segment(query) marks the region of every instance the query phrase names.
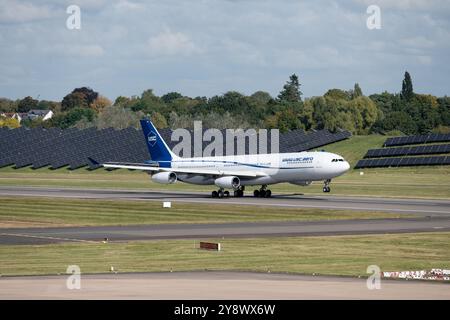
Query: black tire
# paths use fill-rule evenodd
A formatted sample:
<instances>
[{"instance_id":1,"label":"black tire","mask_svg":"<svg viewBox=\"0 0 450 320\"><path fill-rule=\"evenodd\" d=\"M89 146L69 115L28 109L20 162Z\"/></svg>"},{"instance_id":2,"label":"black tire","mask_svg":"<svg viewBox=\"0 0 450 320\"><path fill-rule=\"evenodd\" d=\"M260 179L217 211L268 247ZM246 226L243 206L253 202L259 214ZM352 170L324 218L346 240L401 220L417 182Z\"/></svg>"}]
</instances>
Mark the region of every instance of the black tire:
<instances>
[{"instance_id":1,"label":"black tire","mask_svg":"<svg viewBox=\"0 0 450 320\"><path fill-rule=\"evenodd\" d=\"M323 191L324 193L328 192L327 189L327 187L323 187Z\"/></svg>"},{"instance_id":2,"label":"black tire","mask_svg":"<svg viewBox=\"0 0 450 320\"><path fill-rule=\"evenodd\" d=\"M238 190L238 195L239 197L243 197L244 195L244 191L242 190Z\"/></svg>"},{"instance_id":3,"label":"black tire","mask_svg":"<svg viewBox=\"0 0 450 320\"><path fill-rule=\"evenodd\" d=\"M327 187L327 192L328 194L331 190L331 188L329 187Z\"/></svg>"},{"instance_id":4,"label":"black tire","mask_svg":"<svg viewBox=\"0 0 450 320\"><path fill-rule=\"evenodd\" d=\"M230 195L229 191L224 191L224 195L225 197L229 197Z\"/></svg>"},{"instance_id":5,"label":"black tire","mask_svg":"<svg viewBox=\"0 0 450 320\"><path fill-rule=\"evenodd\" d=\"M270 198L271 196L271 190L266 190L266 195L265 196L266 198Z\"/></svg>"},{"instance_id":6,"label":"black tire","mask_svg":"<svg viewBox=\"0 0 450 320\"><path fill-rule=\"evenodd\" d=\"M260 193L259 190L254 190L254 194L253 192L254 197L259 197Z\"/></svg>"},{"instance_id":7,"label":"black tire","mask_svg":"<svg viewBox=\"0 0 450 320\"><path fill-rule=\"evenodd\" d=\"M217 198L218 196L218 192L216 191L212 191L211 195L213 199L214 198Z\"/></svg>"},{"instance_id":8,"label":"black tire","mask_svg":"<svg viewBox=\"0 0 450 320\"><path fill-rule=\"evenodd\" d=\"M235 198L236 197L239 197L239 190L235 190L233 194Z\"/></svg>"},{"instance_id":9,"label":"black tire","mask_svg":"<svg viewBox=\"0 0 450 320\"><path fill-rule=\"evenodd\" d=\"M221 190L218 191L218 196L219 198L223 198L224 196L224 192Z\"/></svg>"},{"instance_id":10,"label":"black tire","mask_svg":"<svg viewBox=\"0 0 450 320\"><path fill-rule=\"evenodd\" d=\"M260 190L260 195L258 195L262 198L266 197L266 190Z\"/></svg>"}]
</instances>

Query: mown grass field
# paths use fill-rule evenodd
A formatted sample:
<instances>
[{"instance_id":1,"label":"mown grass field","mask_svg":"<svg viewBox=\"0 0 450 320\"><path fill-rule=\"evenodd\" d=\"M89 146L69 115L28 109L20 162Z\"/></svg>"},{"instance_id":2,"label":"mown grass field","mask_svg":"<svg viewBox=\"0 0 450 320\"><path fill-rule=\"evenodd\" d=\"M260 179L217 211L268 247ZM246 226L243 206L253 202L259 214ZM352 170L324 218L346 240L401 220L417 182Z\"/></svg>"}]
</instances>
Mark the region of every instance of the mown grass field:
<instances>
[{"instance_id":1,"label":"mown grass field","mask_svg":"<svg viewBox=\"0 0 450 320\"><path fill-rule=\"evenodd\" d=\"M221 241L223 251L219 252L204 251L195 248L196 244L193 240L174 240L119 243L81 243L23 246L0 246L0 275L29 275L65 273L68 265L79 265L82 273L108 273L112 265L117 272L138 272L206 270L241 270L267 272L289 272L294 273L357 276L367 276L366 270L369 265L377 265L384 271L417 270L435 268L450 268L450 233L445 233L428 233L385 235L310 237L239 239L211 239L211 241Z\"/></svg>"},{"instance_id":2,"label":"mown grass field","mask_svg":"<svg viewBox=\"0 0 450 320\"><path fill-rule=\"evenodd\" d=\"M105 200L31 198L0 198L0 228L11 227L67 226L123 225L145 224L180 223L215 223L238 222L275 221L292 221L354 219L395 218L413 217L415 215L406 215L378 212L364 212L345 210L300 209L259 206L244 206L220 204L214 205L193 204L176 202L172 203L172 208L162 208L162 203L151 201L141 202Z\"/></svg>"},{"instance_id":3,"label":"mown grass field","mask_svg":"<svg viewBox=\"0 0 450 320\"><path fill-rule=\"evenodd\" d=\"M344 175L333 180L331 194L342 195L417 198L435 198L446 199L450 198L450 166L439 166L435 167L419 167L352 170ZM101 169L90 171L85 168L72 171L65 168L54 170L43 168L35 170L28 168L18 169L9 167L0 169L0 186L40 186L129 189L167 190L203 191L208 193L214 188L210 186L198 186L180 183L172 185L162 185L152 182L146 173L137 171L117 170L111 172ZM343 141L321 148L342 155L354 166L358 160L362 158L368 149L381 147L386 138L385 136L370 135L372 136L355 136L348 140ZM301 193L314 195L322 194L322 185L319 181L308 187L304 187L287 184L282 184L271 186L271 190L275 193Z\"/></svg>"}]
</instances>

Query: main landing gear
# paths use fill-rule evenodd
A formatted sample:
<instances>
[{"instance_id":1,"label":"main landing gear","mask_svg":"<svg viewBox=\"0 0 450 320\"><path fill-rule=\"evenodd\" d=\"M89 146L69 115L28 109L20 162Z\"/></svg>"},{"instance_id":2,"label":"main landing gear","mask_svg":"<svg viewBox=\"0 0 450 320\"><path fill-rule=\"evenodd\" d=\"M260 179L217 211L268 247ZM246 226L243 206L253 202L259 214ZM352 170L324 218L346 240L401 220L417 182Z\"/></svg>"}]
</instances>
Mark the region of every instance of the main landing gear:
<instances>
[{"instance_id":1,"label":"main landing gear","mask_svg":"<svg viewBox=\"0 0 450 320\"><path fill-rule=\"evenodd\" d=\"M244 196L245 186L241 186L236 190L234 192L234 197L242 197Z\"/></svg>"},{"instance_id":2,"label":"main landing gear","mask_svg":"<svg viewBox=\"0 0 450 320\"><path fill-rule=\"evenodd\" d=\"M214 198L226 198L230 197L230 192L228 191L224 191L224 189L222 188L217 191L212 191L211 195L213 199ZM240 186L238 189L234 190L234 197L243 197L245 188L244 186Z\"/></svg>"},{"instance_id":3,"label":"main landing gear","mask_svg":"<svg viewBox=\"0 0 450 320\"><path fill-rule=\"evenodd\" d=\"M271 197L271 191L270 189L266 189L267 187L267 185L263 185L259 190L254 190L254 194L253 192L254 197L268 198Z\"/></svg>"},{"instance_id":4,"label":"main landing gear","mask_svg":"<svg viewBox=\"0 0 450 320\"><path fill-rule=\"evenodd\" d=\"M329 185L330 185L331 181L331 179L328 179L324 181L324 183L323 192L328 193L332 190L331 189Z\"/></svg>"},{"instance_id":5,"label":"main landing gear","mask_svg":"<svg viewBox=\"0 0 450 320\"><path fill-rule=\"evenodd\" d=\"M230 195L229 191L224 191L224 189L222 188L217 191L212 191L212 198L222 198L227 197L227 199Z\"/></svg>"}]
</instances>

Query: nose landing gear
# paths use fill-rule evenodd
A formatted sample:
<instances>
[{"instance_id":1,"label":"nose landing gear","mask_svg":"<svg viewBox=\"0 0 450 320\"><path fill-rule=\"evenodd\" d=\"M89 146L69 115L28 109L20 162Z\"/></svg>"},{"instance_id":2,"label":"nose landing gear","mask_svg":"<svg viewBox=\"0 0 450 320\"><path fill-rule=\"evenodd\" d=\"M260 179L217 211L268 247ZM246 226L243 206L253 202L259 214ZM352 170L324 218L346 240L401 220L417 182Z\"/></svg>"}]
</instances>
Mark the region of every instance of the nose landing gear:
<instances>
[{"instance_id":1,"label":"nose landing gear","mask_svg":"<svg viewBox=\"0 0 450 320\"><path fill-rule=\"evenodd\" d=\"M324 185L323 190L324 193L329 193L331 190L330 186L329 186L331 182L331 179L328 179L324 181Z\"/></svg>"}]
</instances>

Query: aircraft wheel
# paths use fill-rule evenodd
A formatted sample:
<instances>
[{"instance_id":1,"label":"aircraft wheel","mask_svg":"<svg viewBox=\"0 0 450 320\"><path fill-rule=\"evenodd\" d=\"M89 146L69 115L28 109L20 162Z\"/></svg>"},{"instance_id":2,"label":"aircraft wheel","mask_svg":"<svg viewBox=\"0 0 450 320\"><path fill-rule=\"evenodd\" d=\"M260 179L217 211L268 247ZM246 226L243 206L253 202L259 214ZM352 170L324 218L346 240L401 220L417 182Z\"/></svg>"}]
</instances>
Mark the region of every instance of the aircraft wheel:
<instances>
[{"instance_id":1,"label":"aircraft wheel","mask_svg":"<svg viewBox=\"0 0 450 320\"><path fill-rule=\"evenodd\" d=\"M243 197L244 196L244 192L241 188L239 191L238 189L238 195L239 197Z\"/></svg>"},{"instance_id":2,"label":"aircraft wheel","mask_svg":"<svg viewBox=\"0 0 450 320\"><path fill-rule=\"evenodd\" d=\"M233 194L235 198L236 197L239 197L239 190L235 190Z\"/></svg>"},{"instance_id":3,"label":"aircraft wheel","mask_svg":"<svg viewBox=\"0 0 450 320\"><path fill-rule=\"evenodd\" d=\"M211 195L213 199L214 198L217 198L218 196L218 192L216 191L212 191Z\"/></svg>"},{"instance_id":4,"label":"aircraft wheel","mask_svg":"<svg viewBox=\"0 0 450 320\"><path fill-rule=\"evenodd\" d=\"M254 194L253 192L254 197L259 197L260 195L260 194L259 190L254 190Z\"/></svg>"},{"instance_id":5,"label":"aircraft wheel","mask_svg":"<svg viewBox=\"0 0 450 320\"><path fill-rule=\"evenodd\" d=\"M267 190L260 190L260 195L259 196L263 198L266 197L267 192L265 191Z\"/></svg>"},{"instance_id":6,"label":"aircraft wheel","mask_svg":"<svg viewBox=\"0 0 450 320\"><path fill-rule=\"evenodd\" d=\"M229 191L224 191L224 195L225 197L229 197L230 195Z\"/></svg>"},{"instance_id":7,"label":"aircraft wheel","mask_svg":"<svg viewBox=\"0 0 450 320\"><path fill-rule=\"evenodd\" d=\"M271 197L271 190L266 190L265 198L266 197L267 198Z\"/></svg>"},{"instance_id":8,"label":"aircraft wheel","mask_svg":"<svg viewBox=\"0 0 450 320\"><path fill-rule=\"evenodd\" d=\"M224 196L224 191L220 190L218 192L218 196L219 198L223 198Z\"/></svg>"}]
</instances>

